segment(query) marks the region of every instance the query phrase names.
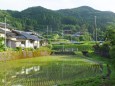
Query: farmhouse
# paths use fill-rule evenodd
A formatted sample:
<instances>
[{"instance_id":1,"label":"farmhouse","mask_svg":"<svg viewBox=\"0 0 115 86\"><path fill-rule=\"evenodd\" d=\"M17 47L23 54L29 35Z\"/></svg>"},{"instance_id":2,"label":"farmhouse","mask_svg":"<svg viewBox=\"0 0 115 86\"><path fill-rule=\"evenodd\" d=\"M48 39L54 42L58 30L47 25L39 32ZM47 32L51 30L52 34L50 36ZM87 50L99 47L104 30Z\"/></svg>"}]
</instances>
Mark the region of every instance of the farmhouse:
<instances>
[{"instance_id":1,"label":"farmhouse","mask_svg":"<svg viewBox=\"0 0 115 86\"><path fill-rule=\"evenodd\" d=\"M27 33L23 31L15 30L13 30L5 35L7 36L7 41L6 42L8 47L12 47L13 48L17 47L28 48L39 48L40 46L40 40L36 35Z\"/></svg>"},{"instance_id":2,"label":"farmhouse","mask_svg":"<svg viewBox=\"0 0 115 86\"><path fill-rule=\"evenodd\" d=\"M6 35L6 45L6 46L12 48L20 47L25 48L37 48L41 47L39 46L43 44L40 44L41 39L39 38L38 38L37 34L36 34L32 32L27 32L16 30L11 30L7 28L6 29L1 26L0 27L0 37L1 37L5 38Z\"/></svg>"}]
</instances>

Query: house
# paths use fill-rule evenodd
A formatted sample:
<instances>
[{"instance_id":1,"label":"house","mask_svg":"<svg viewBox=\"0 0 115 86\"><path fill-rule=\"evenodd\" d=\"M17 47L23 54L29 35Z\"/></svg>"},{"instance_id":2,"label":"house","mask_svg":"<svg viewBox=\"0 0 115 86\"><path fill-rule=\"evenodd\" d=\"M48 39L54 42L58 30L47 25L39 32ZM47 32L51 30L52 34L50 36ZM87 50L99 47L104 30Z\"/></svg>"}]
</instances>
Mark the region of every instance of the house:
<instances>
[{"instance_id":1,"label":"house","mask_svg":"<svg viewBox=\"0 0 115 86\"><path fill-rule=\"evenodd\" d=\"M83 32L77 32L75 33L71 36L78 37L82 35L84 35L84 33Z\"/></svg>"},{"instance_id":2,"label":"house","mask_svg":"<svg viewBox=\"0 0 115 86\"><path fill-rule=\"evenodd\" d=\"M0 26L0 37L1 37L5 38L6 35L6 45L6 46L12 48L20 47L25 48L39 48L41 44L40 43L41 39L38 38L37 34L31 32L27 32L16 30L11 30L7 28L5 29L4 27Z\"/></svg>"},{"instance_id":3,"label":"house","mask_svg":"<svg viewBox=\"0 0 115 86\"><path fill-rule=\"evenodd\" d=\"M5 37L5 33L7 33L11 31L7 28L5 29L1 27L0 28L0 37L4 37L3 38Z\"/></svg>"},{"instance_id":4,"label":"house","mask_svg":"<svg viewBox=\"0 0 115 86\"><path fill-rule=\"evenodd\" d=\"M12 31L6 34L7 38L7 42L6 42L8 47L12 47L13 48L17 47L28 48L39 48L40 46L40 40L37 36L37 35L27 33L27 32L16 30L12 30Z\"/></svg>"}]
</instances>

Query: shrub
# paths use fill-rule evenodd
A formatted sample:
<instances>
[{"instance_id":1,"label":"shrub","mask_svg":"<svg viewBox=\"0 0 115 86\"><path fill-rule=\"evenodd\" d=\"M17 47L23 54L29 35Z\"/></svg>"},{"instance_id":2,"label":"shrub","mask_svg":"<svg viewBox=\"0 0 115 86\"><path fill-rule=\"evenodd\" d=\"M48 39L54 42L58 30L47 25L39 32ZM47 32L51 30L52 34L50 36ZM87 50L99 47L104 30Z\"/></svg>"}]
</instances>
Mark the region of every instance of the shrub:
<instances>
[{"instance_id":1,"label":"shrub","mask_svg":"<svg viewBox=\"0 0 115 86\"><path fill-rule=\"evenodd\" d=\"M82 51L82 52L84 56L88 56L88 51Z\"/></svg>"},{"instance_id":2,"label":"shrub","mask_svg":"<svg viewBox=\"0 0 115 86\"><path fill-rule=\"evenodd\" d=\"M50 44L45 47L48 47L50 49L52 49L53 45L52 47L52 44Z\"/></svg>"},{"instance_id":3,"label":"shrub","mask_svg":"<svg viewBox=\"0 0 115 86\"><path fill-rule=\"evenodd\" d=\"M16 51L22 51L22 48L21 47L17 47L13 49Z\"/></svg>"},{"instance_id":4,"label":"shrub","mask_svg":"<svg viewBox=\"0 0 115 86\"><path fill-rule=\"evenodd\" d=\"M3 42L4 38L1 38L0 36L0 51L4 51L4 43Z\"/></svg>"},{"instance_id":5,"label":"shrub","mask_svg":"<svg viewBox=\"0 0 115 86\"><path fill-rule=\"evenodd\" d=\"M88 51L92 51L93 50L92 45L78 44L64 44L60 45L57 44L53 45L52 49L55 50L62 50L62 49L66 50L71 49L80 51L84 51L84 50Z\"/></svg>"},{"instance_id":6,"label":"shrub","mask_svg":"<svg viewBox=\"0 0 115 86\"><path fill-rule=\"evenodd\" d=\"M35 49L32 48L24 48L25 51L31 51Z\"/></svg>"},{"instance_id":7,"label":"shrub","mask_svg":"<svg viewBox=\"0 0 115 86\"><path fill-rule=\"evenodd\" d=\"M39 47L41 48L34 50L36 51L33 51L34 56L39 56L46 55L50 55L51 53L51 49L50 49L47 47Z\"/></svg>"},{"instance_id":8,"label":"shrub","mask_svg":"<svg viewBox=\"0 0 115 86\"><path fill-rule=\"evenodd\" d=\"M112 48L111 46L110 53L109 51L111 58L115 59L115 44Z\"/></svg>"},{"instance_id":9,"label":"shrub","mask_svg":"<svg viewBox=\"0 0 115 86\"><path fill-rule=\"evenodd\" d=\"M112 58L112 63L115 67L115 45L113 46L112 46L109 53L110 53L110 57Z\"/></svg>"},{"instance_id":10,"label":"shrub","mask_svg":"<svg viewBox=\"0 0 115 86\"><path fill-rule=\"evenodd\" d=\"M19 59L22 59L34 57L43 56L50 55L51 53L51 49L50 49L47 47L41 47L41 48L34 50L22 50L24 51L20 50L22 48L15 48L18 50L16 51L17 50L13 51L6 51L4 56L4 52L1 52L1 56L3 53L3 58L7 58L5 60Z\"/></svg>"},{"instance_id":11,"label":"shrub","mask_svg":"<svg viewBox=\"0 0 115 86\"><path fill-rule=\"evenodd\" d=\"M103 57L108 57L109 59L110 55L109 53L110 47L110 43L108 42L104 42L106 43L102 43L104 44L102 45L97 44L93 46L94 50L95 53L101 55Z\"/></svg>"}]
</instances>

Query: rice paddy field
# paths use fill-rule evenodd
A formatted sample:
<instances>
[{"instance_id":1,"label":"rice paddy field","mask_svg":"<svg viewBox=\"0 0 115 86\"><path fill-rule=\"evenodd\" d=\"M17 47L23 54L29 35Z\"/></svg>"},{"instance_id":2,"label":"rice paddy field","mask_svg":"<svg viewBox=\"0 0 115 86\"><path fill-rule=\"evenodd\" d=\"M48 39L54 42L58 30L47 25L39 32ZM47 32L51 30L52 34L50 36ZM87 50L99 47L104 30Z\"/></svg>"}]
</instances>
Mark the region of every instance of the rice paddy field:
<instances>
[{"instance_id":1,"label":"rice paddy field","mask_svg":"<svg viewBox=\"0 0 115 86\"><path fill-rule=\"evenodd\" d=\"M45 56L30 58L26 59L22 59L9 61L4 61L0 62L0 86L56 86L64 84L68 84L72 83L81 79L84 79L93 77L100 76L103 74L102 69L99 63L97 63L93 61L89 60L85 58L82 58L76 55L67 55L69 56L63 55L61 56L59 55L55 56Z\"/></svg>"}]
</instances>

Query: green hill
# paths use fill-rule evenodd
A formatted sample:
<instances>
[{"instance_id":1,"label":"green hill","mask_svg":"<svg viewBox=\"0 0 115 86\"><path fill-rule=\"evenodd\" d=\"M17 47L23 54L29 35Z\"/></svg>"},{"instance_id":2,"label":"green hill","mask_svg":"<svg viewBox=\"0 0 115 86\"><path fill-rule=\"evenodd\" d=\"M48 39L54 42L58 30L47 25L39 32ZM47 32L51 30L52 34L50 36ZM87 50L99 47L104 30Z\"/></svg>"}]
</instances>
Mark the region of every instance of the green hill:
<instances>
[{"instance_id":1,"label":"green hill","mask_svg":"<svg viewBox=\"0 0 115 86\"><path fill-rule=\"evenodd\" d=\"M94 16L96 16L97 24L97 28L100 28L101 30L105 30L106 25L109 23L115 22L115 13L107 11L102 11L96 10L90 7L86 6L83 6L81 7L70 9L59 10L58 13L62 14L66 16L72 16L78 19L80 27L81 26L84 24L87 25L87 26L90 32L90 30L93 30L94 24Z\"/></svg>"},{"instance_id":2,"label":"green hill","mask_svg":"<svg viewBox=\"0 0 115 86\"><path fill-rule=\"evenodd\" d=\"M79 8L68 9L58 10L56 11L48 9L38 6L36 7L32 7L24 10L20 12L16 11L6 10L7 11L0 10L0 21L3 22L4 22L4 15L7 15L7 23L8 23L14 27L15 27L21 30L34 30L40 32L45 32L48 26L50 31L51 28L54 31L60 31L64 28L70 28L73 32L86 29L87 30L91 33L94 31L94 16L98 17L97 18L97 28L101 28L98 30L105 31L107 25L115 22L115 13L107 11L102 11L96 10L90 7L86 6L78 7Z\"/></svg>"}]
</instances>

